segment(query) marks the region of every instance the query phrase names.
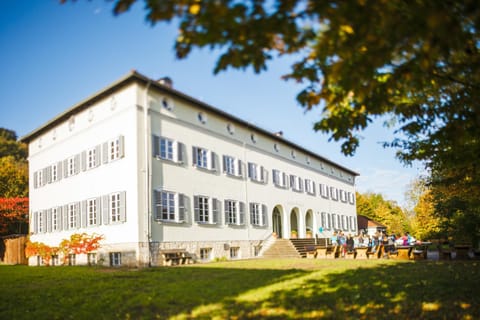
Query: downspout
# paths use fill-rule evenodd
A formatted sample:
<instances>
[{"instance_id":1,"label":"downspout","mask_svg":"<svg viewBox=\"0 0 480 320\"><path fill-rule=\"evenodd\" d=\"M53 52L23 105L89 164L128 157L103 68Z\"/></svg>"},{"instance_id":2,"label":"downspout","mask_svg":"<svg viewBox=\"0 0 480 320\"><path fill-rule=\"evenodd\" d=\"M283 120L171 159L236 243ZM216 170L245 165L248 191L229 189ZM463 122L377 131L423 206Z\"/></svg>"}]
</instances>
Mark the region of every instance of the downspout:
<instances>
[{"instance_id":1,"label":"downspout","mask_svg":"<svg viewBox=\"0 0 480 320\"><path fill-rule=\"evenodd\" d=\"M150 170L149 133L148 118L149 108L148 93L151 83L150 79L147 83L144 93L144 146L145 186L145 207L146 221L147 225L146 232L147 232L146 236L148 244L148 265L150 268L152 264L151 249L151 209L150 196L151 190L150 186L151 168Z\"/></svg>"}]
</instances>

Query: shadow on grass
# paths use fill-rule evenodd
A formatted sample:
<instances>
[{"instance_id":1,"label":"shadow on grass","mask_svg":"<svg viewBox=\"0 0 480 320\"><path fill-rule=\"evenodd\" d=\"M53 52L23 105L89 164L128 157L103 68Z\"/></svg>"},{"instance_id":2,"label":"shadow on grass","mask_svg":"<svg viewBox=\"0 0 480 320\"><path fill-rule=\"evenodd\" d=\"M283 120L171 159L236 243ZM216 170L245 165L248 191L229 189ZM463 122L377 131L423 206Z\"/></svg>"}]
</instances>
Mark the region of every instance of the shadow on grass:
<instances>
[{"instance_id":1,"label":"shadow on grass","mask_svg":"<svg viewBox=\"0 0 480 320\"><path fill-rule=\"evenodd\" d=\"M0 289L2 293L0 304L1 319L156 319L250 319L315 319L319 318L344 319L480 319L480 287L479 264L472 262L444 263L440 262L362 264L337 261L329 264L311 263L299 269L260 266L254 269L233 264L205 267L159 268L133 271L74 267L37 268L19 267L0 267ZM297 260L302 264L306 260Z\"/></svg>"}]
</instances>

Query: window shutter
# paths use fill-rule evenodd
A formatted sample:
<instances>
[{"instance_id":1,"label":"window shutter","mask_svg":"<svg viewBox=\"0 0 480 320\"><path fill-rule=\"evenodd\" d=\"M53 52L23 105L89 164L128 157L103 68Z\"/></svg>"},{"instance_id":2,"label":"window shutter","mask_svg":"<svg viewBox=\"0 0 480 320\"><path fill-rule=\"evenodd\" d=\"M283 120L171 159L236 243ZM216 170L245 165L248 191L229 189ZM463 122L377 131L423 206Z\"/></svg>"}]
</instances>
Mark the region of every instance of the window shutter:
<instances>
[{"instance_id":1,"label":"window shutter","mask_svg":"<svg viewBox=\"0 0 480 320\"><path fill-rule=\"evenodd\" d=\"M316 195L316 185L313 181L311 184L312 188L312 194L315 195Z\"/></svg>"},{"instance_id":2,"label":"window shutter","mask_svg":"<svg viewBox=\"0 0 480 320\"><path fill-rule=\"evenodd\" d=\"M249 203L250 220L250 223L253 224L254 218L254 203Z\"/></svg>"},{"instance_id":3,"label":"window shutter","mask_svg":"<svg viewBox=\"0 0 480 320\"><path fill-rule=\"evenodd\" d=\"M102 214L103 218L102 221L103 225L106 225L110 223L110 214L109 210L110 206L110 196L108 195L104 195L102 198Z\"/></svg>"},{"instance_id":4,"label":"window shutter","mask_svg":"<svg viewBox=\"0 0 480 320\"><path fill-rule=\"evenodd\" d=\"M50 166L49 165L46 169L46 183L51 183L52 181L52 167Z\"/></svg>"},{"instance_id":5,"label":"window shutter","mask_svg":"<svg viewBox=\"0 0 480 320\"><path fill-rule=\"evenodd\" d=\"M95 206L96 210L95 212L96 220L96 224L94 225L101 225L101 208L100 210L101 202L101 197L97 197L95 200Z\"/></svg>"},{"instance_id":6,"label":"window shutter","mask_svg":"<svg viewBox=\"0 0 480 320\"><path fill-rule=\"evenodd\" d=\"M104 164L108 163L109 157L109 153L108 142L104 142L102 145L102 160L103 164Z\"/></svg>"},{"instance_id":7,"label":"window shutter","mask_svg":"<svg viewBox=\"0 0 480 320\"><path fill-rule=\"evenodd\" d=\"M55 209L57 209L57 231L62 231L64 226L63 223L63 210L62 212L63 207L61 206L59 206Z\"/></svg>"},{"instance_id":8,"label":"window shutter","mask_svg":"<svg viewBox=\"0 0 480 320\"><path fill-rule=\"evenodd\" d=\"M283 187L287 189L289 188L289 184L288 175L284 172L282 173L283 177Z\"/></svg>"},{"instance_id":9,"label":"window shutter","mask_svg":"<svg viewBox=\"0 0 480 320\"><path fill-rule=\"evenodd\" d=\"M223 171L221 172L226 173L227 171L227 156L225 155L223 155Z\"/></svg>"},{"instance_id":10,"label":"window shutter","mask_svg":"<svg viewBox=\"0 0 480 320\"><path fill-rule=\"evenodd\" d=\"M96 167L100 166L101 162L100 160L101 154L101 145L97 145L96 147L95 145L95 165L94 163L95 167Z\"/></svg>"},{"instance_id":11,"label":"window shutter","mask_svg":"<svg viewBox=\"0 0 480 320\"><path fill-rule=\"evenodd\" d=\"M212 198L212 223L214 223L215 224L219 222L218 219L218 208L219 210L218 200L214 198Z\"/></svg>"},{"instance_id":12,"label":"window shutter","mask_svg":"<svg viewBox=\"0 0 480 320\"><path fill-rule=\"evenodd\" d=\"M264 184L268 183L268 171L263 167L261 167L261 180Z\"/></svg>"},{"instance_id":13,"label":"window shutter","mask_svg":"<svg viewBox=\"0 0 480 320\"><path fill-rule=\"evenodd\" d=\"M80 169L80 154L76 154L74 158L74 174L78 174Z\"/></svg>"},{"instance_id":14,"label":"window shutter","mask_svg":"<svg viewBox=\"0 0 480 320\"><path fill-rule=\"evenodd\" d=\"M34 212L32 216L31 223L32 224L30 228L33 233L38 233L38 212Z\"/></svg>"},{"instance_id":15,"label":"window shutter","mask_svg":"<svg viewBox=\"0 0 480 320\"><path fill-rule=\"evenodd\" d=\"M36 172L34 172L33 176L33 180L34 188L38 188L38 173Z\"/></svg>"},{"instance_id":16,"label":"window shutter","mask_svg":"<svg viewBox=\"0 0 480 320\"><path fill-rule=\"evenodd\" d=\"M161 156L160 155L160 137L156 135L152 135L152 147L153 157Z\"/></svg>"},{"instance_id":17,"label":"window shutter","mask_svg":"<svg viewBox=\"0 0 480 320\"><path fill-rule=\"evenodd\" d=\"M84 228L87 226L88 215L87 212L87 201L85 200L84 199L81 203L81 215L80 213L81 219L81 227Z\"/></svg>"},{"instance_id":18,"label":"window shutter","mask_svg":"<svg viewBox=\"0 0 480 320\"><path fill-rule=\"evenodd\" d=\"M225 220L226 224L228 221L228 223L230 222L229 217L230 210L228 204L229 200L224 200L224 206L225 216Z\"/></svg>"},{"instance_id":19,"label":"window shutter","mask_svg":"<svg viewBox=\"0 0 480 320\"><path fill-rule=\"evenodd\" d=\"M57 163L57 181L61 180L63 176L63 172L62 167L63 163L64 162L60 161L58 162Z\"/></svg>"},{"instance_id":20,"label":"window shutter","mask_svg":"<svg viewBox=\"0 0 480 320\"><path fill-rule=\"evenodd\" d=\"M239 202L239 223L240 225L244 225L245 223L245 203L243 202Z\"/></svg>"},{"instance_id":21,"label":"window shutter","mask_svg":"<svg viewBox=\"0 0 480 320\"><path fill-rule=\"evenodd\" d=\"M243 176L243 164L241 160L239 159L237 159L237 175L239 176Z\"/></svg>"},{"instance_id":22,"label":"window shutter","mask_svg":"<svg viewBox=\"0 0 480 320\"><path fill-rule=\"evenodd\" d=\"M263 226L267 226L268 225L267 214L267 207L266 205L262 205L262 224Z\"/></svg>"},{"instance_id":23,"label":"window shutter","mask_svg":"<svg viewBox=\"0 0 480 320\"><path fill-rule=\"evenodd\" d=\"M178 218L179 222L186 222L185 211L185 196L182 194L178 194L178 213L179 211Z\"/></svg>"},{"instance_id":24,"label":"window shutter","mask_svg":"<svg viewBox=\"0 0 480 320\"><path fill-rule=\"evenodd\" d=\"M81 170L84 171L86 170L86 161L87 163L86 156L86 151L82 151L81 154Z\"/></svg>"},{"instance_id":25,"label":"window shutter","mask_svg":"<svg viewBox=\"0 0 480 320\"><path fill-rule=\"evenodd\" d=\"M210 167L209 169L213 171L216 171L217 169L217 162L216 157L217 157L215 153L210 151L210 155L211 159Z\"/></svg>"},{"instance_id":26,"label":"window shutter","mask_svg":"<svg viewBox=\"0 0 480 320\"><path fill-rule=\"evenodd\" d=\"M75 226L76 228L80 228L81 224L81 218L80 203L78 202L76 203L75 204L75 211L76 217Z\"/></svg>"},{"instance_id":27,"label":"window shutter","mask_svg":"<svg viewBox=\"0 0 480 320\"><path fill-rule=\"evenodd\" d=\"M295 190L297 189L296 186L296 176L292 175L290 175L290 186L293 187L291 188Z\"/></svg>"},{"instance_id":28,"label":"window shutter","mask_svg":"<svg viewBox=\"0 0 480 320\"><path fill-rule=\"evenodd\" d=\"M154 201L155 207L154 205L155 215L155 219L157 220L161 220L162 205L161 192L162 191L154 190Z\"/></svg>"},{"instance_id":29,"label":"window shutter","mask_svg":"<svg viewBox=\"0 0 480 320\"><path fill-rule=\"evenodd\" d=\"M47 211L46 209L46 220L45 218L46 226L46 232L50 233L51 231L52 233L52 209L48 209Z\"/></svg>"},{"instance_id":30,"label":"window shutter","mask_svg":"<svg viewBox=\"0 0 480 320\"><path fill-rule=\"evenodd\" d=\"M299 191L302 192L304 191L304 187L302 178L299 177L298 179L298 183Z\"/></svg>"},{"instance_id":31,"label":"window shutter","mask_svg":"<svg viewBox=\"0 0 480 320\"><path fill-rule=\"evenodd\" d=\"M199 200L198 196L194 196L194 218L197 223L199 220Z\"/></svg>"},{"instance_id":32,"label":"window shutter","mask_svg":"<svg viewBox=\"0 0 480 320\"><path fill-rule=\"evenodd\" d=\"M69 176L68 167L68 159L64 159L66 160L63 160L63 177L65 177L65 178Z\"/></svg>"},{"instance_id":33,"label":"window shutter","mask_svg":"<svg viewBox=\"0 0 480 320\"><path fill-rule=\"evenodd\" d=\"M123 135L122 135L118 137L119 143L119 158L123 158L125 153L125 140Z\"/></svg>"},{"instance_id":34,"label":"window shutter","mask_svg":"<svg viewBox=\"0 0 480 320\"><path fill-rule=\"evenodd\" d=\"M120 193L120 220L121 222L125 222L126 220L126 192L124 191Z\"/></svg>"},{"instance_id":35,"label":"window shutter","mask_svg":"<svg viewBox=\"0 0 480 320\"><path fill-rule=\"evenodd\" d=\"M183 163L184 159L183 153L184 147L185 147L183 143L179 142L176 142L177 148L177 162L179 163Z\"/></svg>"},{"instance_id":36,"label":"window shutter","mask_svg":"<svg viewBox=\"0 0 480 320\"><path fill-rule=\"evenodd\" d=\"M279 172L277 170L273 169L272 172L273 179L273 183L276 185L279 185Z\"/></svg>"},{"instance_id":37,"label":"window shutter","mask_svg":"<svg viewBox=\"0 0 480 320\"><path fill-rule=\"evenodd\" d=\"M198 152L198 148L196 147L192 147L192 164L193 166L197 166Z\"/></svg>"},{"instance_id":38,"label":"window shutter","mask_svg":"<svg viewBox=\"0 0 480 320\"><path fill-rule=\"evenodd\" d=\"M253 174L254 166L254 164L249 162L248 165L248 178L252 178Z\"/></svg>"},{"instance_id":39,"label":"window shutter","mask_svg":"<svg viewBox=\"0 0 480 320\"><path fill-rule=\"evenodd\" d=\"M68 230L69 228L69 224L68 209L68 205L64 205L63 208L63 230Z\"/></svg>"}]
</instances>

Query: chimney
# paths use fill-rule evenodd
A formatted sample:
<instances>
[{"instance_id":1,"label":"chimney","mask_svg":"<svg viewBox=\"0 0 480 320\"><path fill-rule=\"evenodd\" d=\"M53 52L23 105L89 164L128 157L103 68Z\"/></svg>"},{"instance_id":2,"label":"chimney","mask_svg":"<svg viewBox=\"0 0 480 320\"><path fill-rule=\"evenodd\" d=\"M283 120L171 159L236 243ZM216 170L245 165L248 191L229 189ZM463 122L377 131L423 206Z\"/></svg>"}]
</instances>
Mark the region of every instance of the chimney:
<instances>
[{"instance_id":1,"label":"chimney","mask_svg":"<svg viewBox=\"0 0 480 320\"><path fill-rule=\"evenodd\" d=\"M171 78L169 77L163 77L159 79L158 82L160 84L170 88L173 88L173 82Z\"/></svg>"}]
</instances>

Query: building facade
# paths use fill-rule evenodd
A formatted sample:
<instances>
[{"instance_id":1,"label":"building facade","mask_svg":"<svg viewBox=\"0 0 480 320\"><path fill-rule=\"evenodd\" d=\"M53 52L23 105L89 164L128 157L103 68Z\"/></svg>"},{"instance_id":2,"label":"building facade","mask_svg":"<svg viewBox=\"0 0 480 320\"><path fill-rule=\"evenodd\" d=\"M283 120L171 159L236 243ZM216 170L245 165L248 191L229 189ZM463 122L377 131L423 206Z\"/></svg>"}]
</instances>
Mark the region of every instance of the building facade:
<instances>
[{"instance_id":1,"label":"building facade","mask_svg":"<svg viewBox=\"0 0 480 320\"><path fill-rule=\"evenodd\" d=\"M168 79L155 81L133 71L126 76L64 112L41 127L21 139L29 144L30 196L30 240L55 246L74 233L93 233L105 236L101 247L92 257L74 257L77 264L87 263L89 258L111 265L146 266L160 264L160 251L168 249L185 249L198 260L249 258L261 255L263 244L271 237L289 238L295 231L300 238L310 235L328 238L334 230L342 230L346 233L356 233L355 179L358 174L283 138L188 96L172 88ZM33 256L28 263L35 265L39 262Z\"/></svg>"}]
</instances>

